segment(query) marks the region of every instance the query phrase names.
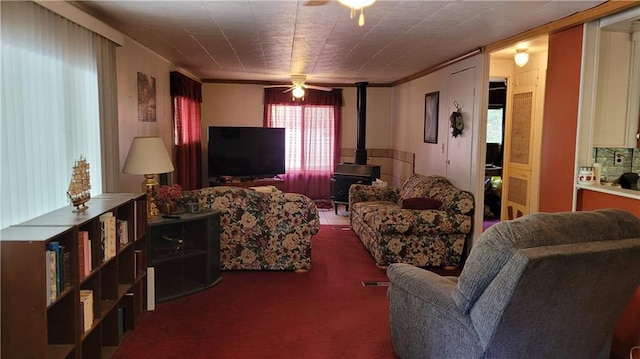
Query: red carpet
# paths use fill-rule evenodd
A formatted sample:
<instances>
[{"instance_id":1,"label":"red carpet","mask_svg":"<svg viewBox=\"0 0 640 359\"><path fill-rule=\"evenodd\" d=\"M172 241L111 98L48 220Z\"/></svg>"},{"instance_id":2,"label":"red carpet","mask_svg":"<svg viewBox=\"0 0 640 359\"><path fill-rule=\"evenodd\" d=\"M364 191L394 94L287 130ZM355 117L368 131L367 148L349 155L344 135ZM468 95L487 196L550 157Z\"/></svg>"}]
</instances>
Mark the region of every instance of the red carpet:
<instances>
[{"instance_id":1,"label":"red carpet","mask_svg":"<svg viewBox=\"0 0 640 359\"><path fill-rule=\"evenodd\" d=\"M388 321L387 287L364 287L361 281L388 281L385 273L376 268L373 260L351 230L343 230L338 226L323 225L319 234L313 237L312 250L312 269L307 273L256 271L227 271L222 273L222 282L215 287L180 299L158 304L155 311L148 312L134 332L129 334L115 353L114 358L297 358L396 358L391 345Z\"/></svg>"}]
</instances>

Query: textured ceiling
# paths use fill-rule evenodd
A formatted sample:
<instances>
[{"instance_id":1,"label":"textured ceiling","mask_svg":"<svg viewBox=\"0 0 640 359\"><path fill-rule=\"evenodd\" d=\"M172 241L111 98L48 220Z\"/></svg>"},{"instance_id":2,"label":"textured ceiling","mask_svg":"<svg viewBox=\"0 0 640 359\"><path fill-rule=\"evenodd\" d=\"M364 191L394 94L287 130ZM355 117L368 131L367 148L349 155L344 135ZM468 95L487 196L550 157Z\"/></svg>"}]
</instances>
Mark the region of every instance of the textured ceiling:
<instances>
[{"instance_id":1,"label":"textured ceiling","mask_svg":"<svg viewBox=\"0 0 640 359\"><path fill-rule=\"evenodd\" d=\"M201 79L288 82L291 74L305 74L309 83L337 83L350 84L361 81L373 83L391 83L486 45L596 6L604 1L378 1L364 10L365 26L358 27L356 19L350 19L348 9L336 1L258 1L238 0L234 1L81 1L72 3Z\"/></svg>"}]
</instances>

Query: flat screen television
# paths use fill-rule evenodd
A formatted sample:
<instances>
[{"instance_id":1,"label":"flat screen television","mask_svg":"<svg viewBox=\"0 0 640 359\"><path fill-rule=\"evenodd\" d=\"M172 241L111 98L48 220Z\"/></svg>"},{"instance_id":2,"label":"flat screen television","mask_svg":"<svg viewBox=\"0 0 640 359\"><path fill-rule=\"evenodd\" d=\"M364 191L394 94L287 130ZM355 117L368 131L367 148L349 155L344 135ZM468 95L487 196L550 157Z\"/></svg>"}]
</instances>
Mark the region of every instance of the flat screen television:
<instances>
[{"instance_id":1,"label":"flat screen television","mask_svg":"<svg viewBox=\"0 0 640 359\"><path fill-rule=\"evenodd\" d=\"M251 178L262 178L271 177L285 173L285 128L255 127L242 127L210 126L208 134L208 173L209 177L229 176Z\"/></svg>"}]
</instances>

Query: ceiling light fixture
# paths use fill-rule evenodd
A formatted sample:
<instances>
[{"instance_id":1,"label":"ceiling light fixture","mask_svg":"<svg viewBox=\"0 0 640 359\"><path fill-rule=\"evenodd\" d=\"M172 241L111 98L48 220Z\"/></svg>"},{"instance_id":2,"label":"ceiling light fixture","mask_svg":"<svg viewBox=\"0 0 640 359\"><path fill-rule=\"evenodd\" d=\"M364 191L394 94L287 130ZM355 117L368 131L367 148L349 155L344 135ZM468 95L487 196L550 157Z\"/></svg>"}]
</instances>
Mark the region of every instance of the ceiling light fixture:
<instances>
[{"instance_id":1,"label":"ceiling light fixture","mask_svg":"<svg viewBox=\"0 0 640 359\"><path fill-rule=\"evenodd\" d=\"M301 85L297 85L293 88L292 93L293 97L298 99L303 97L305 94L305 92Z\"/></svg>"},{"instance_id":2,"label":"ceiling light fixture","mask_svg":"<svg viewBox=\"0 0 640 359\"><path fill-rule=\"evenodd\" d=\"M529 58L529 53L528 55L527 49L516 49L516 53L514 56L514 61L516 65L520 67L524 67L528 62Z\"/></svg>"},{"instance_id":3,"label":"ceiling light fixture","mask_svg":"<svg viewBox=\"0 0 640 359\"><path fill-rule=\"evenodd\" d=\"M360 10L359 21L358 19L358 24L361 28L364 24L363 8L367 7L373 4L377 0L337 0L342 4L347 7L351 9L350 18L353 19L357 11Z\"/></svg>"}]
</instances>

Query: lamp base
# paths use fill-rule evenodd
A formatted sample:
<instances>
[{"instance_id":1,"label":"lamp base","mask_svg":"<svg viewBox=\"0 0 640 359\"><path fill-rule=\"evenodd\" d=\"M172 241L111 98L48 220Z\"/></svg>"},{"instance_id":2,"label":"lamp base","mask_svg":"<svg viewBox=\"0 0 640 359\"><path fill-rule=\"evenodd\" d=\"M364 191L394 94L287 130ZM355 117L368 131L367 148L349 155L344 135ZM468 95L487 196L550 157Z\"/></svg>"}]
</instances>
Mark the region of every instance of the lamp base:
<instances>
[{"instance_id":1,"label":"lamp base","mask_svg":"<svg viewBox=\"0 0 640 359\"><path fill-rule=\"evenodd\" d=\"M147 209L147 218L151 218L151 217L159 215L159 211L156 205L155 206L155 201L154 197L158 189L158 183L155 179L155 175L151 174L144 175L146 179L142 183L142 190L146 193Z\"/></svg>"}]
</instances>

